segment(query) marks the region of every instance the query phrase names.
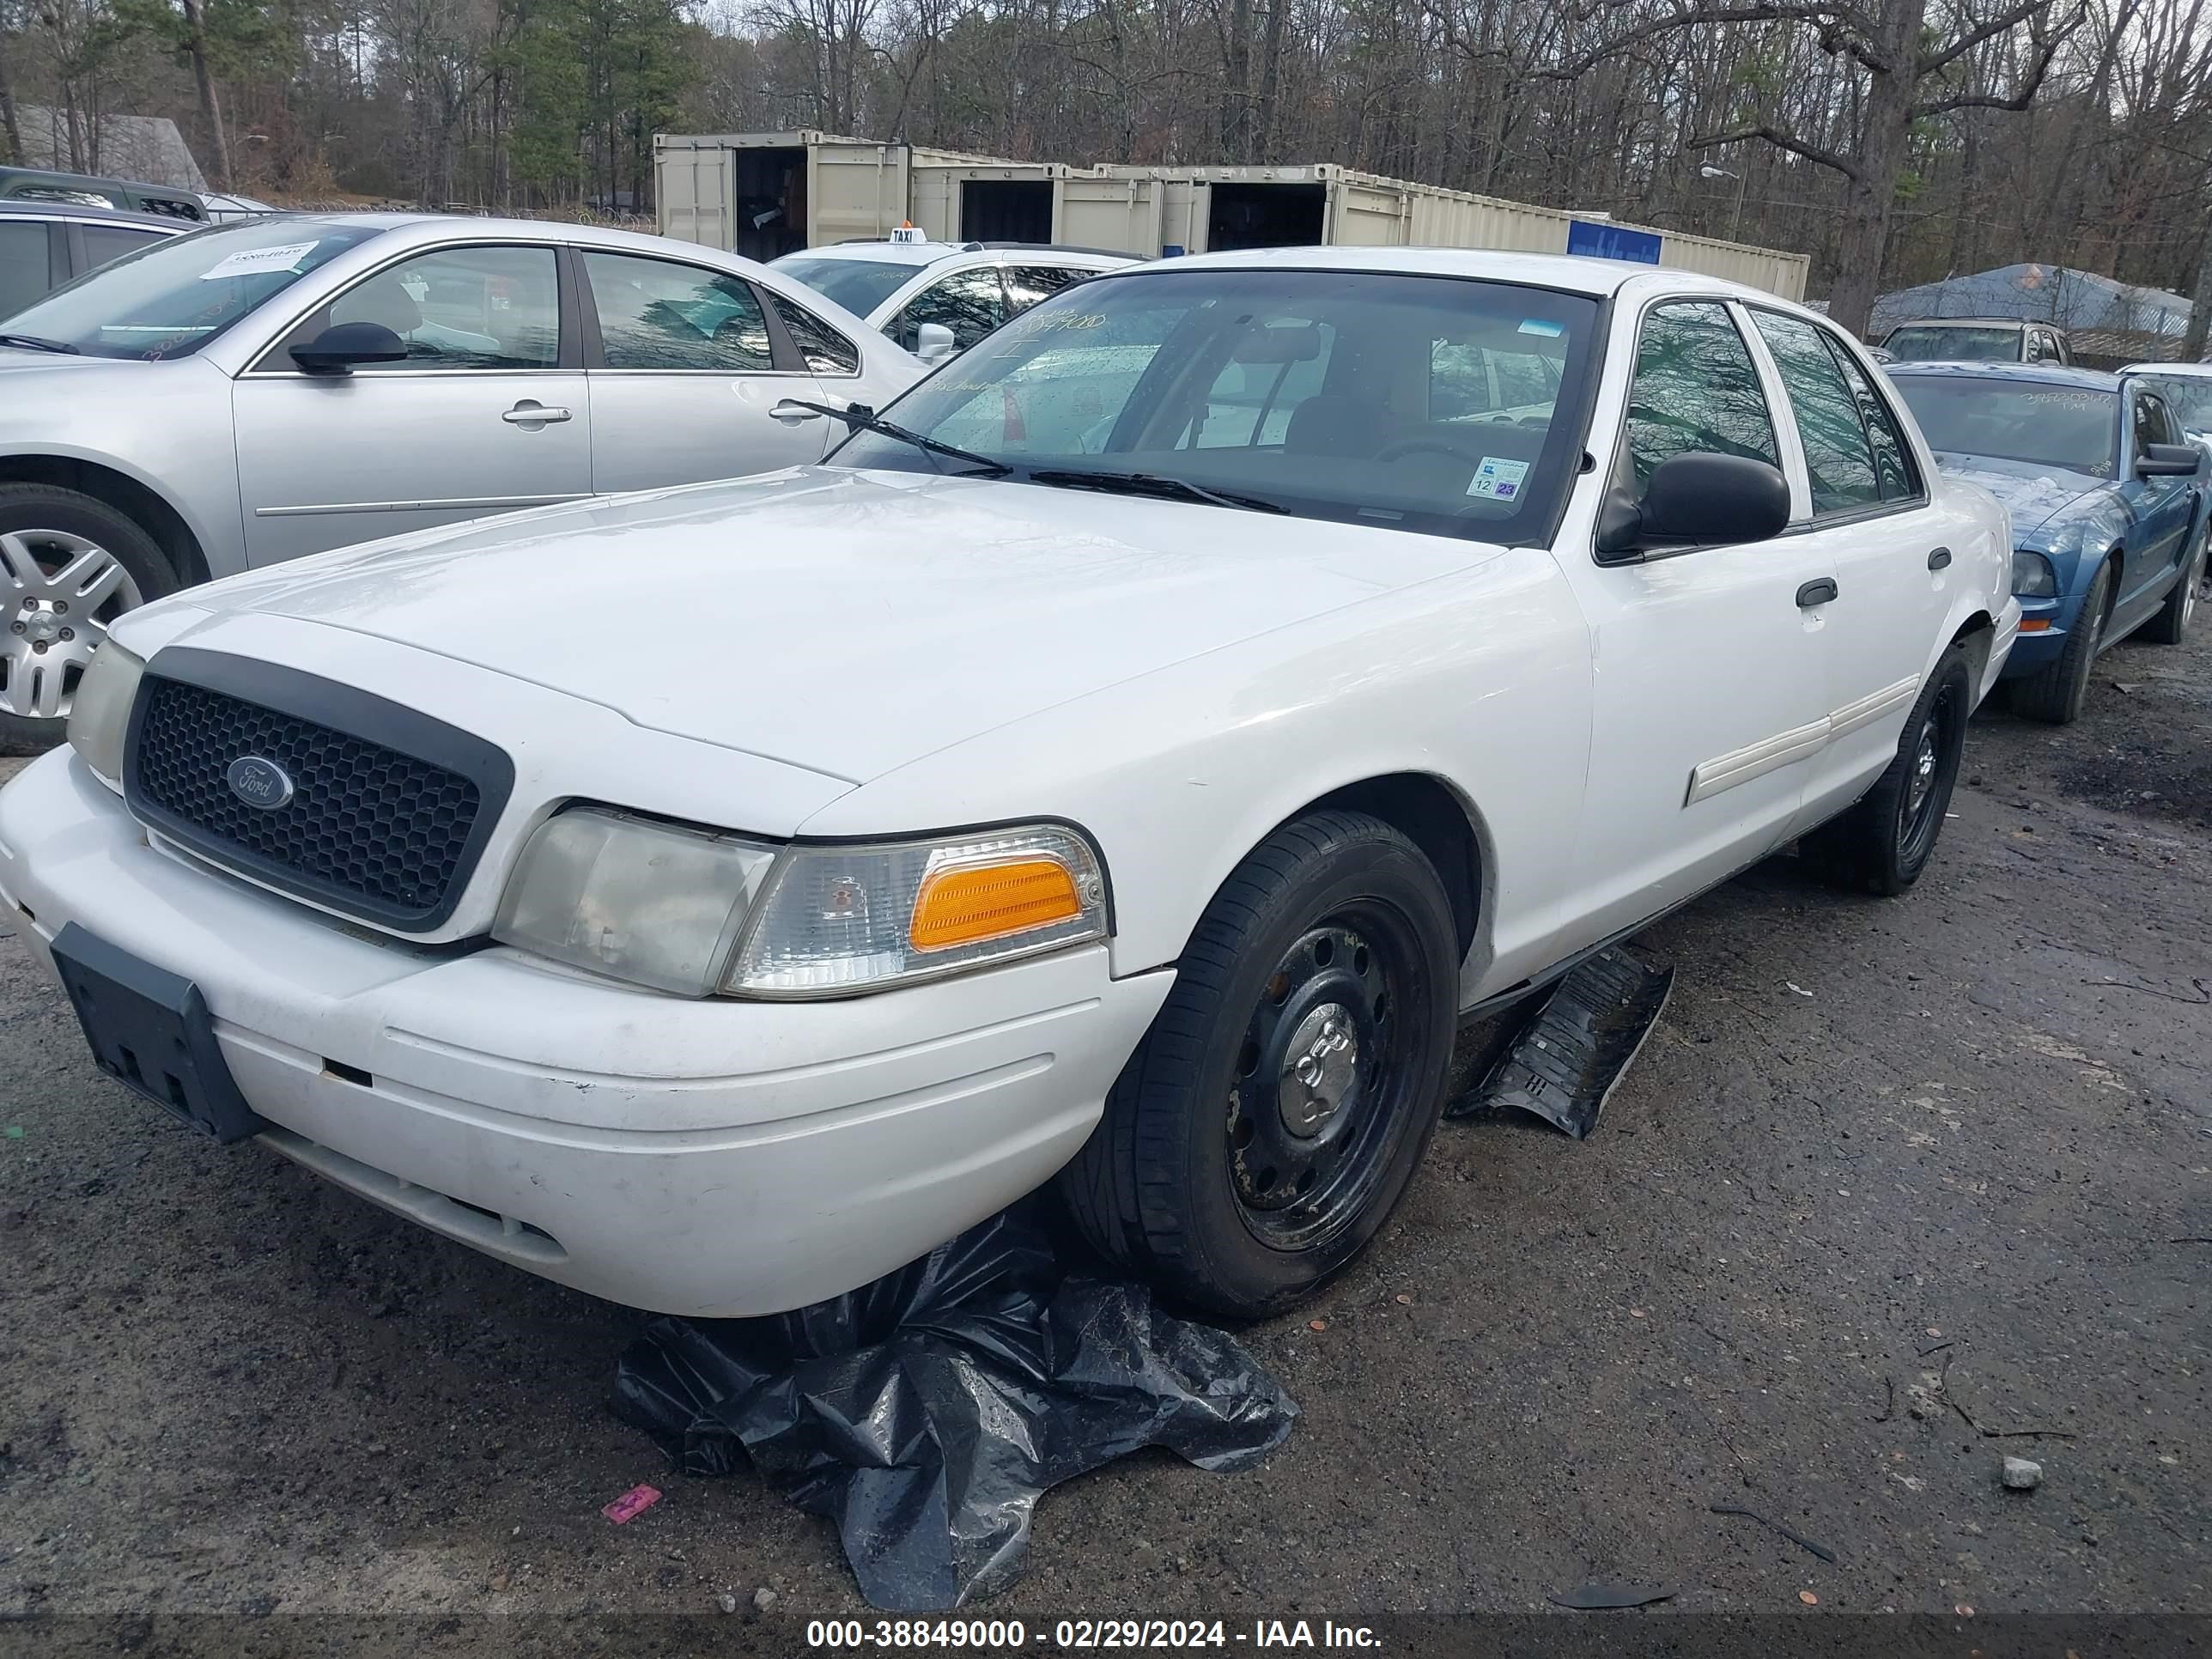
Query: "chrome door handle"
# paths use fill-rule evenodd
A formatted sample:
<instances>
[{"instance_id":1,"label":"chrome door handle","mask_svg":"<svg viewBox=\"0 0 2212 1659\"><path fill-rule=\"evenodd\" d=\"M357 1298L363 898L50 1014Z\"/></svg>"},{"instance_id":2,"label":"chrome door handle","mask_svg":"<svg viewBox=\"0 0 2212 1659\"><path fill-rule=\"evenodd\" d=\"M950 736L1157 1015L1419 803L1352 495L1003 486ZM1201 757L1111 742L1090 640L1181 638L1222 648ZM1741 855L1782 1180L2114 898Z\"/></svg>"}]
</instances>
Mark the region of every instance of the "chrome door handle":
<instances>
[{"instance_id":1,"label":"chrome door handle","mask_svg":"<svg viewBox=\"0 0 2212 1659\"><path fill-rule=\"evenodd\" d=\"M1821 579L1803 584L1796 592L1796 603L1801 608L1810 608L1833 601L1838 596L1838 583L1832 579Z\"/></svg>"},{"instance_id":2,"label":"chrome door handle","mask_svg":"<svg viewBox=\"0 0 2212 1659\"><path fill-rule=\"evenodd\" d=\"M509 423L520 425L535 425L566 422L574 417L568 408L544 406L526 400L502 413L501 418Z\"/></svg>"}]
</instances>

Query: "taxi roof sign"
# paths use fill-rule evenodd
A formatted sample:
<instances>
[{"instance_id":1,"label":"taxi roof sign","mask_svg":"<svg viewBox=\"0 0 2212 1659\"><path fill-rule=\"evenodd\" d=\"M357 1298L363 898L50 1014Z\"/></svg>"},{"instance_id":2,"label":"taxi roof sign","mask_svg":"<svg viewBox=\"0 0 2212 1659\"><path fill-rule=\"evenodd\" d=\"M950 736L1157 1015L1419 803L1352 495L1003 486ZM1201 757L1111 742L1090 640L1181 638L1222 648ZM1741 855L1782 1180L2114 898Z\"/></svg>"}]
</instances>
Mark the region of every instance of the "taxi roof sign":
<instances>
[{"instance_id":1,"label":"taxi roof sign","mask_svg":"<svg viewBox=\"0 0 2212 1659\"><path fill-rule=\"evenodd\" d=\"M922 231L916 228L909 222L906 222L890 233L890 240L895 244L909 244L924 242L927 240Z\"/></svg>"}]
</instances>

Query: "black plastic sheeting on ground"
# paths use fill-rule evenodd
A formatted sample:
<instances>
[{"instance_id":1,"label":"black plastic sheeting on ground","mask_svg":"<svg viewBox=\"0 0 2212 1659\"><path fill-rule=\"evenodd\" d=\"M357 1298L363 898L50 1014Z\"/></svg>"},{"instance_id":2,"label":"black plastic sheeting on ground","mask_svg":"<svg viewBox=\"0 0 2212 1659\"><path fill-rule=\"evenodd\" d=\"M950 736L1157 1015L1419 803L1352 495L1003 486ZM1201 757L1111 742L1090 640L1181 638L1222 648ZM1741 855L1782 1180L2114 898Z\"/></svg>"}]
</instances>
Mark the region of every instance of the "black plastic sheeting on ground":
<instances>
[{"instance_id":1,"label":"black plastic sheeting on ground","mask_svg":"<svg viewBox=\"0 0 2212 1659\"><path fill-rule=\"evenodd\" d=\"M945 1610L1003 1588L1020 1575L1034 1503L1043 1490L1146 1446L1163 1446L1206 1471L1228 1472L1250 1467L1287 1437L1297 1411L1276 1380L1231 1336L1158 1312L1145 1286L1066 1273L1044 1235L1011 1212L967 1232L908 1267L851 1293L782 1316L741 1321L656 1320L619 1361L616 1410L659 1439L686 1474L726 1475L747 1459L801 1508L834 1519L862 1593L872 1606L896 1611Z\"/></svg>"},{"instance_id":2,"label":"black plastic sheeting on ground","mask_svg":"<svg viewBox=\"0 0 2212 1659\"><path fill-rule=\"evenodd\" d=\"M1446 1116L1456 1119L1510 1107L1538 1115L1578 1140L1595 1130L1604 1105L1658 1020L1673 982L1674 969L1652 969L1620 947L1609 947L1583 962L1532 1001L1528 1012L1477 1070L1478 1083L1446 1107Z\"/></svg>"}]
</instances>

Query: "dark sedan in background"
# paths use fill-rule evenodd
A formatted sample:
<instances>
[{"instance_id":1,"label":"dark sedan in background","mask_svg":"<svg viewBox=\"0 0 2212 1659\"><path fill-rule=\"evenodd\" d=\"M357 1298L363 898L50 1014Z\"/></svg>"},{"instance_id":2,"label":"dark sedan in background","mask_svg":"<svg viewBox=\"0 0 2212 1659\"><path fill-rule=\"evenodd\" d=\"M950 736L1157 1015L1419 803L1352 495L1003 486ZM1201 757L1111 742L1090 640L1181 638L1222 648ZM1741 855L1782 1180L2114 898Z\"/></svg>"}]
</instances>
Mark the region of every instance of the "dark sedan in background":
<instances>
[{"instance_id":1,"label":"dark sedan in background","mask_svg":"<svg viewBox=\"0 0 2212 1659\"><path fill-rule=\"evenodd\" d=\"M113 259L196 228L191 222L173 217L123 211L67 202L0 200L0 322L74 278Z\"/></svg>"},{"instance_id":2,"label":"dark sedan in background","mask_svg":"<svg viewBox=\"0 0 2212 1659\"><path fill-rule=\"evenodd\" d=\"M2022 630L2005 671L2012 704L2019 713L2062 725L2079 715L2096 653L2139 629L2153 641L2179 643L2191 620L2212 508L2212 453L2191 442L2158 391L2138 380L2050 363L1897 363L1887 369L1945 471L1990 488L2009 508L2014 539L2014 590L2023 608Z\"/></svg>"}]
</instances>

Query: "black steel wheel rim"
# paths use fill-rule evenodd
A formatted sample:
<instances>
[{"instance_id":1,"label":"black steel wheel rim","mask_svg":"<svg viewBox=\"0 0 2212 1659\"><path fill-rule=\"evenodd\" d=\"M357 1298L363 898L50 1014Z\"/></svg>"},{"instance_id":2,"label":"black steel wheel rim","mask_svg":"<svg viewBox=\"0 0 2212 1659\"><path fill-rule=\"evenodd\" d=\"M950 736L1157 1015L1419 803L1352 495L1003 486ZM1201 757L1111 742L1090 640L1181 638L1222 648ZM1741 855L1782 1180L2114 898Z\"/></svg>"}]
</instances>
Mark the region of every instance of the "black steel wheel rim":
<instances>
[{"instance_id":1,"label":"black steel wheel rim","mask_svg":"<svg viewBox=\"0 0 2212 1659\"><path fill-rule=\"evenodd\" d=\"M1956 748L1956 730L1962 702L1956 683L1945 683L1911 735L1905 788L1899 820L1899 851L1900 862L1909 868L1925 858L1934 845L1948 793L1942 786L1946 770Z\"/></svg>"},{"instance_id":2,"label":"black steel wheel rim","mask_svg":"<svg viewBox=\"0 0 2212 1659\"><path fill-rule=\"evenodd\" d=\"M1324 1243L1353 1224L1386 1177L1401 1125L1413 1109L1413 1021L1419 1018L1421 957L1413 926L1394 908L1374 900L1343 906L1302 933L1279 958L1249 1018L1228 1081L1224 1127L1229 1180L1240 1217L1256 1240L1274 1249L1303 1251Z\"/></svg>"}]
</instances>

